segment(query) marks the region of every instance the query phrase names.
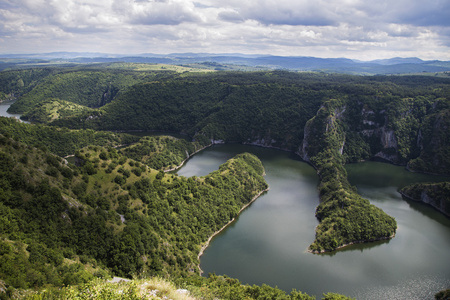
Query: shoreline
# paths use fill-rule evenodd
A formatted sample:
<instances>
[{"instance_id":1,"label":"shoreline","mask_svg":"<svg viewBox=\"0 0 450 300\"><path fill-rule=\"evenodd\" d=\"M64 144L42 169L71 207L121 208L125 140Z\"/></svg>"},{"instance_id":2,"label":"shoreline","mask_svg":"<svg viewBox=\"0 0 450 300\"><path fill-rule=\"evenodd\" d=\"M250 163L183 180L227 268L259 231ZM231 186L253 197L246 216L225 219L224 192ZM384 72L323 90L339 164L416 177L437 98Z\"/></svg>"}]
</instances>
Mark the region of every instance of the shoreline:
<instances>
[{"instance_id":1,"label":"shoreline","mask_svg":"<svg viewBox=\"0 0 450 300\"><path fill-rule=\"evenodd\" d=\"M398 191L403 198L410 201L433 208L434 209L445 216L449 218L450 218L450 214L443 210L441 208L434 205L426 202L421 199L417 199L412 197L401 191ZM424 191L425 190L422 190L422 194Z\"/></svg>"},{"instance_id":2,"label":"shoreline","mask_svg":"<svg viewBox=\"0 0 450 300\"><path fill-rule=\"evenodd\" d=\"M210 243L213 238L220 233L225 229L232 223L235 221L236 217L238 217L242 211L252 204L257 199L264 193L270 190L270 188L266 188L253 197L250 202L245 205L239 210L238 214L221 228L217 231L212 234L208 239L201 247L200 251L197 257L198 261L199 259L199 263L197 266L198 269L201 277L203 271L200 266L200 259L204 252L206 250Z\"/></svg>"},{"instance_id":3,"label":"shoreline","mask_svg":"<svg viewBox=\"0 0 450 300\"><path fill-rule=\"evenodd\" d=\"M353 245L358 244L368 243L378 241L387 240L391 239L395 237L395 233L388 237L382 237L375 239L361 240L355 241L345 244L342 245L330 250L322 250L320 251L307 249L307 252L314 254L320 254L324 253L331 252Z\"/></svg>"},{"instance_id":4,"label":"shoreline","mask_svg":"<svg viewBox=\"0 0 450 300\"><path fill-rule=\"evenodd\" d=\"M164 173L168 172L175 171L179 169L193 156L199 152L208 148L215 144L212 143L197 150L190 154L188 152L188 156L182 161L180 165L174 167L166 170L163 170Z\"/></svg>"}]
</instances>

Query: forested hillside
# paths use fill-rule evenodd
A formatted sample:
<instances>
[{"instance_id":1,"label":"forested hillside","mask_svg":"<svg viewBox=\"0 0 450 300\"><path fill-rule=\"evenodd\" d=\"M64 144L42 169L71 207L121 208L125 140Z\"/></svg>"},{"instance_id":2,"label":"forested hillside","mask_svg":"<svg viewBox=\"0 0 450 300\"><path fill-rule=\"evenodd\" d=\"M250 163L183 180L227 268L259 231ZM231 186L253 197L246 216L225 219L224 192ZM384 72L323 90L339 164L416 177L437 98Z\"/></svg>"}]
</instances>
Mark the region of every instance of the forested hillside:
<instances>
[{"instance_id":1,"label":"forested hillside","mask_svg":"<svg viewBox=\"0 0 450 300\"><path fill-rule=\"evenodd\" d=\"M58 67L34 68L30 69L2 71L0 74L0 91L3 96L0 100L11 99L16 99L20 96L20 101L13 105L9 110L13 113L23 113L31 108L38 109L41 102L51 99L54 101L63 100L88 107L100 107L111 101L122 90L137 83L171 76L175 71L160 71L156 72L151 70L139 71L127 70L126 66L119 69L114 65L93 64L95 65L75 65Z\"/></svg>"},{"instance_id":2,"label":"forested hillside","mask_svg":"<svg viewBox=\"0 0 450 300\"><path fill-rule=\"evenodd\" d=\"M209 236L233 218L245 204L267 187L261 176L263 169L258 159L250 154L243 154L229 161L216 172L201 178L185 178L163 172L178 166L198 150L216 142L252 144L292 151L314 166L320 178L319 191L321 202L315 211L319 223L309 251L316 252L330 251L348 244L391 238L396 233L397 221L361 197L348 181L344 165L349 162L376 159L405 166L414 171L444 174L450 173L450 134L448 122L450 113L450 79L421 76L381 76L365 77L319 73L263 72L228 72L204 73L145 72L92 66L0 72L0 90L3 96L18 99L10 110L47 125L23 124L3 117L0 121L2 148L2 213L5 226L2 242L9 266L16 259L34 274L12 281L17 275L12 267L0 268L10 284L22 287L39 286L47 282L55 284L87 281L94 272L103 276L109 272L124 276L155 274L186 275L197 272L199 248ZM167 131L184 134L193 141L162 137L139 138L116 131ZM62 156L75 153L77 165L66 164L53 153ZM35 261L28 259L34 244L45 253ZM41 211L50 216L50 222L43 221ZM75 279L64 279L69 272L77 274ZM76 271L63 271L76 263ZM132 144L120 149L112 148L123 144ZM49 207L46 200L57 201Z\"/></svg>"},{"instance_id":3,"label":"forested hillside","mask_svg":"<svg viewBox=\"0 0 450 300\"><path fill-rule=\"evenodd\" d=\"M6 71L0 72L0 89L1 95L0 101L8 99L15 98L28 92L41 83L43 79L52 74L54 70L47 68L35 68L31 69L10 71Z\"/></svg>"},{"instance_id":4,"label":"forested hillside","mask_svg":"<svg viewBox=\"0 0 450 300\"><path fill-rule=\"evenodd\" d=\"M314 117L324 102L330 99L340 99L345 102L342 120L345 124L344 158L346 162L353 162L374 157L398 164L406 164L410 161L409 167L421 171L437 171L442 174L448 173L450 165L448 146L446 116L449 110L449 79L414 76L392 77L363 77L322 74L302 74L274 72L270 73L221 73L204 75L176 76L171 78L134 85L116 97L115 101L94 111L80 111L72 117L67 116L54 120L51 124L76 128L89 128L105 130L158 130L180 132L190 135L201 134L212 140L222 140L228 142L251 143L294 151L303 143L305 123Z\"/></svg>"},{"instance_id":5,"label":"forested hillside","mask_svg":"<svg viewBox=\"0 0 450 300\"><path fill-rule=\"evenodd\" d=\"M174 170L180 167L188 158L211 144L211 141L205 138L197 140L193 142L189 142L184 139L179 139L168 136L148 136L142 138L139 142L127 147L121 149L120 152L128 157L142 162L155 169L162 169L166 171L170 170Z\"/></svg>"},{"instance_id":6,"label":"forested hillside","mask_svg":"<svg viewBox=\"0 0 450 300\"><path fill-rule=\"evenodd\" d=\"M387 215L380 209L370 204L368 200L362 198L350 184L347 179L347 174L344 167L345 159L342 153L345 142L345 124L342 119L345 108L345 101L334 99L325 102L314 117L309 120L305 128L305 134L303 145L299 151L303 154L304 159L310 162L316 169L320 178L319 190L321 201L316 210L316 216L320 222L316 229L316 238L309 250L315 253L330 251L349 244L390 238L394 236L397 226L395 219Z\"/></svg>"},{"instance_id":7,"label":"forested hillside","mask_svg":"<svg viewBox=\"0 0 450 300\"><path fill-rule=\"evenodd\" d=\"M180 274L198 273L198 254L200 247L212 233L234 218L241 208L268 187L262 176L264 170L259 160L255 156L248 154L239 155L220 167L216 172L204 177L185 178L155 170L140 162L129 159L110 147L92 146L78 150L76 155L79 166L71 165L44 149L35 148L0 135L1 173L1 248L0 275L6 284L21 288L38 287L47 284L59 285L86 282L94 276L105 277L112 272L117 275L130 276L137 274Z\"/></svg>"},{"instance_id":8,"label":"forested hillside","mask_svg":"<svg viewBox=\"0 0 450 300\"><path fill-rule=\"evenodd\" d=\"M347 162L356 162L361 160L375 158L398 164L409 165L409 169L428 170L445 174L450 170L448 131L442 117L448 113L449 79L412 76L396 77L362 77L313 73L299 74L282 72L224 73L175 76L167 79L136 84L117 96L115 100L99 109L92 111L81 111L73 116L54 120L51 125L78 128L88 128L107 130L164 130L205 137L212 141L247 143L295 151L316 167L321 178L320 194L323 201L316 213L323 227L318 227L316 240L310 249L317 251L331 250L350 243L388 238L395 234L396 226L395 221L360 197L348 183L343 165ZM426 139L431 139L433 143L425 143Z\"/></svg>"},{"instance_id":9,"label":"forested hillside","mask_svg":"<svg viewBox=\"0 0 450 300\"><path fill-rule=\"evenodd\" d=\"M0 133L17 141L40 148L46 149L55 154L62 156L72 155L81 148L91 145L107 146L114 147L130 144L138 141L139 137L128 134L96 131L90 129L86 130L70 130L66 128L62 128L50 127L37 124L29 125L31 124L21 123L14 119L1 117L0 120Z\"/></svg>"}]
</instances>

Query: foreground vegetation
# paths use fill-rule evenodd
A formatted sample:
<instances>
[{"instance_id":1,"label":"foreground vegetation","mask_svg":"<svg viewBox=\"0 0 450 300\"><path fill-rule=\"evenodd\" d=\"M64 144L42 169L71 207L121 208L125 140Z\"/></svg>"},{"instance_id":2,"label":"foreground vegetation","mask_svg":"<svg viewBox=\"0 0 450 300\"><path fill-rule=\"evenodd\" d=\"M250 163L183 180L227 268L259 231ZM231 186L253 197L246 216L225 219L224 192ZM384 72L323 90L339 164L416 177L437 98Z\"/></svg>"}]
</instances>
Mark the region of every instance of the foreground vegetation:
<instances>
[{"instance_id":1,"label":"foreground vegetation","mask_svg":"<svg viewBox=\"0 0 450 300\"><path fill-rule=\"evenodd\" d=\"M157 277L127 281L122 280L117 283L97 279L83 285L58 288L50 288L43 291L34 292L30 291L16 291L9 293L10 298L39 299L120 299L128 300L139 299L150 299L157 300L161 299L184 300L190 300L203 299L207 300L220 299L268 299L291 300L313 300L317 298L312 296L293 290L288 294L280 289L271 287L266 285L258 286L243 285L238 280L223 276L210 275L208 278L200 277L191 277L181 283L177 287L174 282ZM350 300L352 299L335 293L325 293L321 299L326 300Z\"/></svg>"},{"instance_id":2,"label":"foreground vegetation","mask_svg":"<svg viewBox=\"0 0 450 300\"><path fill-rule=\"evenodd\" d=\"M0 214L1 224L0 255L1 296L6 298L17 299L133 299L266 299L316 299L297 290L287 294L278 288L242 285L238 280L212 275L207 279L198 275L198 251L207 238L237 214L239 209L267 187L262 177L264 170L258 159L251 154L242 154L232 159L208 176L185 178L152 169L143 163L128 158L112 147L91 146L77 151L76 156L79 166L68 164L45 149L32 147L0 134L0 187L1 191ZM129 277L138 274L146 279L118 283L106 283L113 274ZM349 299L341 295L329 293L322 299ZM174 278L169 281L150 277L160 274ZM189 295L176 293L177 288L188 289ZM34 126L13 121L9 126ZM166 141L167 137L156 137L153 141ZM42 288L36 292L29 289Z\"/></svg>"}]
</instances>

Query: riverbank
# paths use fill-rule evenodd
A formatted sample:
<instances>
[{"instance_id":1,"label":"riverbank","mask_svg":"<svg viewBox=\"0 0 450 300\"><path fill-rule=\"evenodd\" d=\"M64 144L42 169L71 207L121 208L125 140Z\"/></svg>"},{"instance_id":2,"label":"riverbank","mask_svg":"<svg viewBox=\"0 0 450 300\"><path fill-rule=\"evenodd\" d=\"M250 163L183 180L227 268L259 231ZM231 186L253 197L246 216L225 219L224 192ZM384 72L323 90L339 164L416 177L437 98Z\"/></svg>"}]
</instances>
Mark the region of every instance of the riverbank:
<instances>
[{"instance_id":1,"label":"riverbank","mask_svg":"<svg viewBox=\"0 0 450 300\"><path fill-rule=\"evenodd\" d=\"M387 240L391 239L395 237L395 233L388 237L382 237L375 239L361 240L355 241L348 243L342 245L330 250L319 250L321 251L307 249L307 252L315 254L322 254L324 253L336 251L343 248L353 245L367 243L379 241Z\"/></svg>"},{"instance_id":2,"label":"riverbank","mask_svg":"<svg viewBox=\"0 0 450 300\"><path fill-rule=\"evenodd\" d=\"M427 187L416 187L417 191L415 193L420 192L420 196L417 198L407 193L408 189L410 190L414 190L414 185L413 185L402 188L399 192L404 199L423 204L433 208L445 216L450 218L450 209L448 209L450 201L449 198L448 191L442 190L440 191L438 187L435 187L434 191ZM434 195L434 197L429 195L430 194ZM431 186L434 184L428 184Z\"/></svg>"},{"instance_id":3,"label":"riverbank","mask_svg":"<svg viewBox=\"0 0 450 300\"><path fill-rule=\"evenodd\" d=\"M201 248L197 258L198 258L199 261L205 250L206 250L210 243L213 238L220 233L225 229L232 223L234 222L237 216L239 216L241 212L249 206L258 198L263 194L271 189L269 188L266 189L261 191L256 195L254 196L250 202L242 207L239 211L236 217L231 220L221 228L210 236L206 242ZM200 261L198 266L198 269L201 276L203 272L203 271L200 266Z\"/></svg>"},{"instance_id":4,"label":"riverbank","mask_svg":"<svg viewBox=\"0 0 450 300\"><path fill-rule=\"evenodd\" d=\"M215 144L213 143L210 144L199 149L195 151L191 154L187 153L187 155L186 159L183 160L180 165L174 167L166 170L162 170L165 172L168 172L175 171L179 169L193 156L201 151L210 147Z\"/></svg>"}]
</instances>

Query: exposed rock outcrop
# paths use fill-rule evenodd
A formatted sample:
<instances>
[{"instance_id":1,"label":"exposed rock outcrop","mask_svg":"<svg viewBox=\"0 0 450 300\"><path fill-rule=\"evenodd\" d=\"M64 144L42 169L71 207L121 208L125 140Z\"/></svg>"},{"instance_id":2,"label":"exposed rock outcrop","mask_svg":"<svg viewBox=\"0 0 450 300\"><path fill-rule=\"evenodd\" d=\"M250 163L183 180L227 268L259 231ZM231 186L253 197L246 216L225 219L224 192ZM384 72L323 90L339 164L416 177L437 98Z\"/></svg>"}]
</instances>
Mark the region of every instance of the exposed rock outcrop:
<instances>
[{"instance_id":1,"label":"exposed rock outcrop","mask_svg":"<svg viewBox=\"0 0 450 300\"><path fill-rule=\"evenodd\" d=\"M442 182L440 183L421 183L410 185L401 189L400 193L401 193L403 197L414 201L419 201L426 204L431 206L438 210L450 218L450 182Z\"/></svg>"},{"instance_id":2,"label":"exposed rock outcrop","mask_svg":"<svg viewBox=\"0 0 450 300\"><path fill-rule=\"evenodd\" d=\"M396 136L394 130L388 129L384 126L377 131L380 132L380 142L382 149L373 156L381 159L388 161L392 163L399 163L398 150L398 144Z\"/></svg>"},{"instance_id":3,"label":"exposed rock outcrop","mask_svg":"<svg viewBox=\"0 0 450 300\"><path fill-rule=\"evenodd\" d=\"M308 141L310 137L311 127L312 121L311 123L311 120L307 122L304 128L304 134L303 139L301 145L296 153L298 155L305 161L308 162L310 161L310 155L308 154L308 150L307 150L309 145Z\"/></svg>"}]
</instances>

